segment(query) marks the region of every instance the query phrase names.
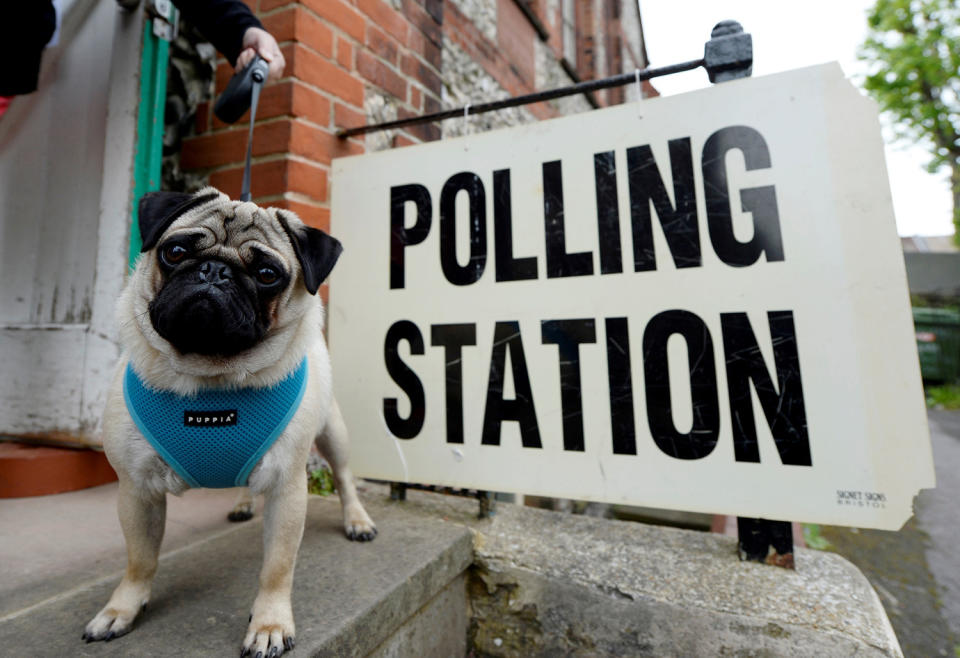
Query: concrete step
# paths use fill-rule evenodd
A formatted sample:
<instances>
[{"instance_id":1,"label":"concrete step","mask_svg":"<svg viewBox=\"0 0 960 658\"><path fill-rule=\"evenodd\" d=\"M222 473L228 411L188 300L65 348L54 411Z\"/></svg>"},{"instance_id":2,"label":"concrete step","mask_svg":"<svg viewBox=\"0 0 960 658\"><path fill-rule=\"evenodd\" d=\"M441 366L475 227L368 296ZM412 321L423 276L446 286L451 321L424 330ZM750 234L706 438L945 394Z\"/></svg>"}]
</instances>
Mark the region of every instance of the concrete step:
<instances>
[{"instance_id":1,"label":"concrete step","mask_svg":"<svg viewBox=\"0 0 960 658\"><path fill-rule=\"evenodd\" d=\"M343 536L338 498L312 498L295 576L293 604L297 625L296 656L455 657L471 653L496 656L597 655L663 656L744 655L903 656L877 594L856 567L837 555L797 548L796 572L737 560L736 539L715 534L553 512L501 503L492 519L477 520L477 501L410 490L404 503L390 502L387 487L367 483L361 495L381 534L371 544L354 544ZM58 656L190 656L237 655L255 593L261 557L261 519L231 526L223 520L234 491L198 491L170 501L167 538L150 605L132 633L108 643L85 644L79 639L86 622L103 606L120 577L123 559L110 485L84 499L80 492L0 503L0 624L0 655Z\"/></svg>"},{"instance_id":2,"label":"concrete step","mask_svg":"<svg viewBox=\"0 0 960 658\"><path fill-rule=\"evenodd\" d=\"M311 497L306 527L295 573L293 604L297 627L297 646L294 655L399 655L426 655L447 656L464 655L466 648L466 594L463 573L473 560L471 531L457 524L411 512L381 495L367 496L365 502L380 531L375 542L353 543L344 537L338 498ZM231 655L238 653L256 589L262 554L260 514L253 519L163 554L150 603L130 634L107 643L86 644L80 639L85 624L103 606L120 578L123 561L116 562L116 573L86 582L51 598L8 611L0 620L0 647L19 648L31 656L100 656ZM406 650L417 645L415 654Z\"/></svg>"},{"instance_id":3,"label":"concrete step","mask_svg":"<svg viewBox=\"0 0 960 658\"><path fill-rule=\"evenodd\" d=\"M8 616L95 581L122 572L126 557L124 542L116 511L117 483L61 494L0 500L0 623ZM237 497L237 490L190 490L181 497L168 496L167 525L161 553L166 554L236 528L225 517Z\"/></svg>"}]
</instances>

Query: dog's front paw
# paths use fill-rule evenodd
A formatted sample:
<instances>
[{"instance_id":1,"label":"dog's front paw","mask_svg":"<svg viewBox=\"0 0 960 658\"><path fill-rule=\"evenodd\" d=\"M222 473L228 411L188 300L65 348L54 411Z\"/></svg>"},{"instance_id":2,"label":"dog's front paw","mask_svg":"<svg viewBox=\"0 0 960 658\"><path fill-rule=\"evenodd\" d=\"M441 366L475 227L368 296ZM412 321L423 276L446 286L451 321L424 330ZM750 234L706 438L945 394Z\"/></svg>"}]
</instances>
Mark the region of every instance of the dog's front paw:
<instances>
[{"instance_id":1,"label":"dog's front paw","mask_svg":"<svg viewBox=\"0 0 960 658\"><path fill-rule=\"evenodd\" d=\"M108 603L87 625L82 637L87 643L100 640L108 641L126 634L132 630L134 621L140 611L146 607L146 601L139 605L121 607Z\"/></svg>"},{"instance_id":2,"label":"dog's front paw","mask_svg":"<svg viewBox=\"0 0 960 658\"><path fill-rule=\"evenodd\" d=\"M375 525L360 503L344 508L344 521L346 536L351 540L364 542L373 540L377 535L377 530Z\"/></svg>"},{"instance_id":3,"label":"dog's front paw","mask_svg":"<svg viewBox=\"0 0 960 658\"><path fill-rule=\"evenodd\" d=\"M240 653L241 658L248 656L252 658L275 658L292 649L295 644L295 630L292 612L289 602L260 605L255 602L254 609Z\"/></svg>"}]
</instances>

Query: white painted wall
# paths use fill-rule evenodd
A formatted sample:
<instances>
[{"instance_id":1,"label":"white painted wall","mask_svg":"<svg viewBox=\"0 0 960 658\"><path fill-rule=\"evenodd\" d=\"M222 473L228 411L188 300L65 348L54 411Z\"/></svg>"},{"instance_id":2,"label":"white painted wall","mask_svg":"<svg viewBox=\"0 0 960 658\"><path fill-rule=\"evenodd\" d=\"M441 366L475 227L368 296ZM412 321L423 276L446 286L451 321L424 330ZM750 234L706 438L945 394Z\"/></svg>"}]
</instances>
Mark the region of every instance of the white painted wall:
<instances>
[{"instance_id":1,"label":"white painted wall","mask_svg":"<svg viewBox=\"0 0 960 658\"><path fill-rule=\"evenodd\" d=\"M125 13L113 2L74 0L67 2L58 46L46 50L38 92L16 98L0 124L0 434L42 436L99 444L95 429L113 363L117 355L112 309L126 273L143 17L140 12Z\"/></svg>"}]
</instances>

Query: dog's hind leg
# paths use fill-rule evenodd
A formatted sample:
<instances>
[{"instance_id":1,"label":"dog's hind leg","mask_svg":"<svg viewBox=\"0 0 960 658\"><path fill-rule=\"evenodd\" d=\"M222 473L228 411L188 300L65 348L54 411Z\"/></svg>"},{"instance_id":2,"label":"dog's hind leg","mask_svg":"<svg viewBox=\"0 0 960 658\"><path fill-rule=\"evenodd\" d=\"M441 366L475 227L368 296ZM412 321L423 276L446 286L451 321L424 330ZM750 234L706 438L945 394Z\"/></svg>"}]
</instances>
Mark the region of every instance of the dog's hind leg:
<instances>
[{"instance_id":1,"label":"dog's hind leg","mask_svg":"<svg viewBox=\"0 0 960 658\"><path fill-rule=\"evenodd\" d=\"M127 633L132 629L134 619L146 605L150 595L153 578L157 568L159 550L164 532L166 512L166 496L162 494L151 497L134 486L128 478L121 476L118 495L118 513L126 544L128 560L125 574L106 605L86 626L83 637L88 642L96 640L109 640Z\"/></svg>"},{"instance_id":2,"label":"dog's hind leg","mask_svg":"<svg viewBox=\"0 0 960 658\"><path fill-rule=\"evenodd\" d=\"M352 474L348 466L348 438L347 429L336 401L333 399L326 426L316 440L317 447L331 467L335 485L341 500L346 535L350 540L365 541L373 540L378 530L360 502Z\"/></svg>"},{"instance_id":3,"label":"dog's hind leg","mask_svg":"<svg viewBox=\"0 0 960 658\"><path fill-rule=\"evenodd\" d=\"M232 522L239 522L246 521L253 517L256 507L255 499L249 488L243 487L240 492L236 502L234 506L227 516L228 520Z\"/></svg>"}]
</instances>

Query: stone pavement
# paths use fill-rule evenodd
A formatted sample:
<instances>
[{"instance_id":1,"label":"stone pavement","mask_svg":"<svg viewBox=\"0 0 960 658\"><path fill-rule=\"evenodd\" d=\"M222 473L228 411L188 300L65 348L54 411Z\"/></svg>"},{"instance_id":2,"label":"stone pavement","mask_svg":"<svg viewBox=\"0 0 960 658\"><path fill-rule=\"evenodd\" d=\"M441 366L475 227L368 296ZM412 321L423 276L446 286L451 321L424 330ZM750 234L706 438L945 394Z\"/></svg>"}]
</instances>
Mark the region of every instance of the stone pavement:
<instances>
[{"instance_id":1,"label":"stone pavement","mask_svg":"<svg viewBox=\"0 0 960 658\"><path fill-rule=\"evenodd\" d=\"M922 491L915 504L916 513L899 532L823 526L821 533L832 545L831 549L847 558L861 569L878 593L906 656L920 658L960 655L960 512L960 412L931 410L928 414L937 480L936 489Z\"/></svg>"}]
</instances>

